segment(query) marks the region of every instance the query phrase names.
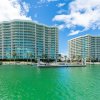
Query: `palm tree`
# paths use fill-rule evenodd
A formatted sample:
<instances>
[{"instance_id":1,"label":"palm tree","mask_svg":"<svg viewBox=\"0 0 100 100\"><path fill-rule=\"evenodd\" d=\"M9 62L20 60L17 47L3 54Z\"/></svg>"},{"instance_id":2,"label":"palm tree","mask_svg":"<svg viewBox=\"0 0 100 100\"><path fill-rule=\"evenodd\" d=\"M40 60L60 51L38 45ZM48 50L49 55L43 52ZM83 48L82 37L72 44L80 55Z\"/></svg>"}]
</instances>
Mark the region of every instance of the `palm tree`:
<instances>
[{"instance_id":1,"label":"palm tree","mask_svg":"<svg viewBox=\"0 0 100 100\"><path fill-rule=\"evenodd\" d=\"M77 63L78 63L82 61L82 57L80 55L76 55L76 59Z\"/></svg>"},{"instance_id":2,"label":"palm tree","mask_svg":"<svg viewBox=\"0 0 100 100\"><path fill-rule=\"evenodd\" d=\"M33 55L31 51L29 54L29 57L32 64L32 59Z\"/></svg>"},{"instance_id":3,"label":"palm tree","mask_svg":"<svg viewBox=\"0 0 100 100\"><path fill-rule=\"evenodd\" d=\"M94 58L92 55L91 60L93 63L94 65L95 57Z\"/></svg>"},{"instance_id":4,"label":"palm tree","mask_svg":"<svg viewBox=\"0 0 100 100\"><path fill-rule=\"evenodd\" d=\"M67 63L70 63L71 62L69 57L67 60Z\"/></svg>"},{"instance_id":5,"label":"palm tree","mask_svg":"<svg viewBox=\"0 0 100 100\"><path fill-rule=\"evenodd\" d=\"M87 61L91 63L91 57L89 57L88 56Z\"/></svg>"},{"instance_id":6,"label":"palm tree","mask_svg":"<svg viewBox=\"0 0 100 100\"><path fill-rule=\"evenodd\" d=\"M29 56L27 51L27 53L27 61L28 63L28 58Z\"/></svg>"},{"instance_id":7,"label":"palm tree","mask_svg":"<svg viewBox=\"0 0 100 100\"><path fill-rule=\"evenodd\" d=\"M75 55L72 56L72 61L74 61L75 57Z\"/></svg>"},{"instance_id":8,"label":"palm tree","mask_svg":"<svg viewBox=\"0 0 100 100\"><path fill-rule=\"evenodd\" d=\"M44 60L47 60L48 56L47 58L47 54L43 54L42 57Z\"/></svg>"},{"instance_id":9,"label":"palm tree","mask_svg":"<svg viewBox=\"0 0 100 100\"><path fill-rule=\"evenodd\" d=\"M14 63L15 61L15 57L16 59L17 54L14 50L12 54L12 55L14 59Z\"/></svg>"},{"instance_id":10,"label":"palm tree","mask_svg":"<svg viewBox=\"0 0 100 100\"><path fill-rule=\"evenodd\" d=\"M62 57L61 55L62 54L58 54L58 58L60 62Z\"/></svg>"},{"instance_id":11,"label":"palm tree","mask_svg":"<svg viewBox=\"0 0 100 100\"><path fill-rule=\"evenodd\" d=\"M8 45L6 52L6 56L9 61L11 61L11 54L10 47Z\"/></svg>"},{"instance_id":12,"label":"palm tree","mask_svg":"<svg viewBox=\"0 0 100 100\"><path fill-rule=\"evenodd\" d=\"M67 62L67 56L63 56L65 57L65 62Z\"/></svg>"}]
</instances>

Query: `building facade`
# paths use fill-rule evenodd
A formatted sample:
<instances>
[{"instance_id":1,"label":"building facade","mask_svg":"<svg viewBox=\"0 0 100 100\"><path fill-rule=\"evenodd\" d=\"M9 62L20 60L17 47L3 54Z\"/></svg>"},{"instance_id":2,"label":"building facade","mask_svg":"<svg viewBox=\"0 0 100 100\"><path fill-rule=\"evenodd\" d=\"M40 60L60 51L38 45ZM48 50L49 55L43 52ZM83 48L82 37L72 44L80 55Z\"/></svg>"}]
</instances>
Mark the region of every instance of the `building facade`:
<instances>
[{"instance_id":1,"label":"building facade","mask_svg":"<svg viewBox=\"0 0 100 100\"><path fill-rule=\"evenodd\" d=\"M0 23L0 59L13 59L15 55L16 57L16 59L28 59L31 55L32 59L36 59L38 58L42 59L43 57L43 55L47 55L49 59L56 59L58 54L58 31L57 27L51 27L43 25L38 24L31 21L21 20L11 20L13 21L8 21Z\"/></svg>"},{"instance_id":2,"label":"building facade","mask_svg":"<svg viewBox=\"0 0 100 100\"><path fill-rule=\"evenodd\" d=\"M71 60L78 57L82 58L86 58L86 60L90 60L88 59L93 60L100 61L100 36L97 36L85 35L86 36L82 36L74 38L68 41L69 56Z\"/></svg>"}]
</instances>

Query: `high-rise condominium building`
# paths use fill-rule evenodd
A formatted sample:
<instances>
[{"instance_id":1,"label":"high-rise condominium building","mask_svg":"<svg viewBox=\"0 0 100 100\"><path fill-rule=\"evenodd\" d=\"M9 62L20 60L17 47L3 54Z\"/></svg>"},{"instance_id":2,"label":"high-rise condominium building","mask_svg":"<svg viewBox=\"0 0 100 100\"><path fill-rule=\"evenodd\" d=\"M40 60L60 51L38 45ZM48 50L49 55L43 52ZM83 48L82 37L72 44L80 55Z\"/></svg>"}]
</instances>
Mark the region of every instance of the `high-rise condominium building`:
<instances>
[{"instance_id":1,"label":"high-rise condominium building","mask_svg":"<svg viewBox=\"0 0 100 100\"><path fill-rule=\"evenodd\" d=\"M43 25L38 24L31 21L21 20L13 20L11 21L7 21L0 23L0 59L9 59L7 58L13 59L15 55L16 57L16 59L26 59L30 57L30 54L33 59L41 58L39 59L42 59L44 54L46 56L50 59L55 59L57 58L58 50L58 31L57 27L50 27Z\"/></svg>"},{"instance_id":2,"label":"high-rise condominium building","mask_svg":"<svg viewBox=\"0 0 100 100\"><path fill-rule=\"evenodd\" d=\"M68 41L69 49L69 55L70 59L77 58L79 56L82 58L86 58L88 60L89 59L93 60L100 61L100 36L97 36L85 35L86 36L82 36L74 38Z\"/></svg>"}]
</instances>

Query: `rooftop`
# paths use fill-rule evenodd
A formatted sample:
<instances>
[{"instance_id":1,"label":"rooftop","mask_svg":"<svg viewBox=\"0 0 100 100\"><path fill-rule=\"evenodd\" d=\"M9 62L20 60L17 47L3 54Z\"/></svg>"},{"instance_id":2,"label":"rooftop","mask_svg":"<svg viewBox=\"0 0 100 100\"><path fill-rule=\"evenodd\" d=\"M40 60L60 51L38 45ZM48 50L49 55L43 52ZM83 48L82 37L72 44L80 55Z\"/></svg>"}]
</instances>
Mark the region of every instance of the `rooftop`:
<instances>
[{"instance_id":1,"label":"rooftop","mask_svg":"<svg viewBox=\"0 0 100 100\"><path fill-rule=\"evenodd\" d=\"M71 39L67 41L71 41L71 40L83 37L87 36L94 37L100 37L100 36L87 34L85 35L79 36Z\"/></svg>"},{"instance_id":2,"label":"rooftop","mask_svg":"<svg viewBox=\"0 0 100 100\"><path fill-rule=\"evenodd\" d=\"M5 23L9 23L17 21L24 22L32 23L43 26L47 27L58 28L57 26L50 26L43 24L30 20L25 20L17 19L13 19L15 20L4 21L0 22L0 24Z\"/></svg>"}]
</instances>

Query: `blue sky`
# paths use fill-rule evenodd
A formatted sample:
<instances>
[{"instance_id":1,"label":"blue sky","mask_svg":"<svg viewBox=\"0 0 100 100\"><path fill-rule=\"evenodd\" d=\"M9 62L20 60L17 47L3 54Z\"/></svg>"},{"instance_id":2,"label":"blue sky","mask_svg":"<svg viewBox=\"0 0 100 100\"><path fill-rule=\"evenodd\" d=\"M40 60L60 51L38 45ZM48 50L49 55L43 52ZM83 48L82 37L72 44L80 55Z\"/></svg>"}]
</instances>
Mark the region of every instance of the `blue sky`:
<instances>
[{"instance_id":1,"label":"blue sky","mask_svg":"<svg viewBox=\"0 0 100 100\"><path fill-rule=\"evenodd\" d=\"M0 5L0 21L15 19L27 19L35 21L39 23L45 24L51 26L57 26L59 29L59 52L63 54L67 54L68 46L67 41L72 38L82 35L88 34L95 35L100 35L100 0L62 0L3 0L1 4Z\"/></svg>"}]
</instances>

